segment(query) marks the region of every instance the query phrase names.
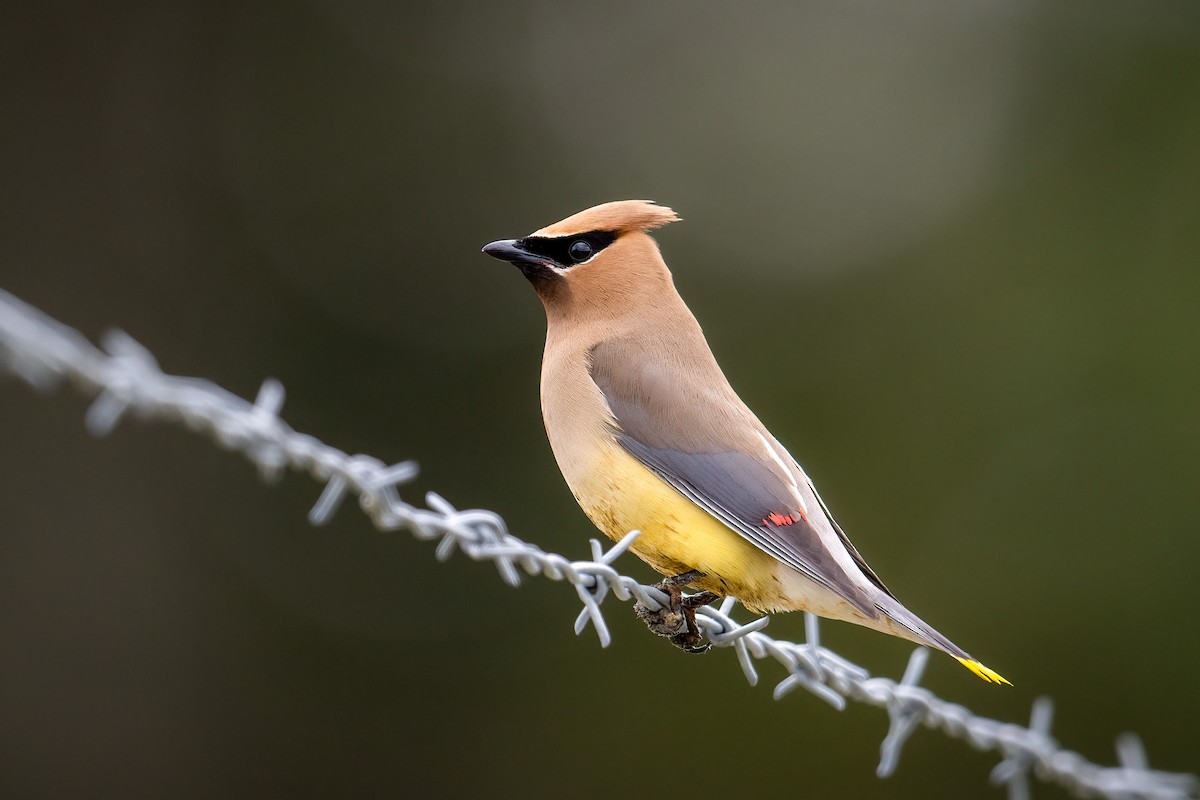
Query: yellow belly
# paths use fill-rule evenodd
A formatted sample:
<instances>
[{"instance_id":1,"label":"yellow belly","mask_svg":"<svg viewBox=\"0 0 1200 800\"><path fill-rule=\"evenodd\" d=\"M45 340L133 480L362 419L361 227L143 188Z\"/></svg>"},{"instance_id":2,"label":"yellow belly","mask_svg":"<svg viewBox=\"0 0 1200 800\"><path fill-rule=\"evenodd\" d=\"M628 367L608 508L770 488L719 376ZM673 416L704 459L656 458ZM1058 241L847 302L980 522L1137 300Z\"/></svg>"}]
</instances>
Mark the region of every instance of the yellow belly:
<instances>
[{"instance_id":1,"label":"yellow belly","mask_svg":"<svg viewBox=\"0 0 1200 800\"><path fill-rule=\"evenodd\" d=\"M777 576L779 562L754 546L734 531L697 506L620 448L614 445L600 458L595 467L570 487L581 508L598 528L615 541L634 529L642 532L630 550L658 572L670 576L697 569L706 576L692 583L694 587L736 597L751 610L764 612L792 606L782 595L783 589Z\"/></svg>"}]
</instances>

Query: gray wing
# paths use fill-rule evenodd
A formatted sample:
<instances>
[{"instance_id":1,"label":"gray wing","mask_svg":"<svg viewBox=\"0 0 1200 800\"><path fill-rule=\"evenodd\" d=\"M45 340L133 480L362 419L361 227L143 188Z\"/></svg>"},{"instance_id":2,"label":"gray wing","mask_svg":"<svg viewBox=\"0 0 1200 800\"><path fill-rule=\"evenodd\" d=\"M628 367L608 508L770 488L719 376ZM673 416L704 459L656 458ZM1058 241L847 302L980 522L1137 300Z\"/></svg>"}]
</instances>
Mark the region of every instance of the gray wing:
<instances>
[{"instance_id":1,"label":"gray wing","mask_svg":"<svg viewBox=\"0 0 1200 800\"><path fill-rule=\"evenodd\" d=\"M728 415L719 397L704 391L685 393L680 382L654 380L655 371L642 365L628 370L628 361L600 352L602 345L593 351L592 377L604 395L616 421L618 443L656 475L761 550L847 600L869 618L878 618L878 607L840 565L822 540L818 525L828 526L869 581L888 593L829 515L827 509L797 467L801 481L794 488L772 468L770 460L753 456L763 447L750 412L745 419L724 420L715 430L712 421ZM734 428L744 427L743 438ZM746 446L736 446L741 437Z\"/></svg>"}]
</instances>

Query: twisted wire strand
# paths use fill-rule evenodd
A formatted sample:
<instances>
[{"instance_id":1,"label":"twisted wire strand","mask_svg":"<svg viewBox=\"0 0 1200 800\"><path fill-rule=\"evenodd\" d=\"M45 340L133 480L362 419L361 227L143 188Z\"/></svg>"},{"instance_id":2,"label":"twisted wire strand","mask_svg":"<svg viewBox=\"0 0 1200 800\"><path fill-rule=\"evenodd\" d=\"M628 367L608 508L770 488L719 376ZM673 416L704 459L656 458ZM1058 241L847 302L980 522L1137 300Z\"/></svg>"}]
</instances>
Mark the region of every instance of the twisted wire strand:
<instances>
[{"instance_id":1,"label":"twisted wire strand","mask_svg":"<svg viewBox=\"0 0 1200 800\"><path fill-rule=\"evenodd\" d=\"M457 508L435 493L426 494L426 508L415 507L400 498L399 488L418 474L412 460L390 465L369 455L351 455L289 427L279 416L285 394L281 384L268 378L251 403L206 380L164 374L149 350L118 330L104 334L100 350L81 334L0 289L0 366L40 390L49 390L65 380L95 399L85 415L86 428L98 437L110 433L124 416L180 423L253 461L266 481L276 479L287 469L307 472L325 485L308 518L315 526L326 522L350 494L376 527L385 531L406 530L421 541L436 541L435 557L442 562L457 552L477 561L492 561L504 583L518 587L524 574L572 584L583 606L574 627L577 635L591 625L604 648L612 639L600 607L610 595L623 602L635 600L657 610L667 600L663 593L619 572L613 565L639 535L633 531L607 550L593 538L590 559L574 560L546 551L511 534L500 516L488 510ZM1028 725L995 721L939 697L919 685L930 651L915 649L900 681L874 675L820 644L818 618L806 613L806 642L791 642L764 634L768 616L743 624L732 620L733 599L699 609L699 622L714 647L732 648L749 684L760 681L756 662L774 661L787 673L772 691L776 700L802 688L841 711L849 700L885 709L890 719L877 772L882 778L895 772L904 742L921 726L937 729L980 750L997 752L1002 758L990 775L992 783L1006 786L1010 800L1029 800L1031 777L1062 786L1077 796L1135 800L1195 800L1198 784L1195 776L1149 769L1142 743L1134 734L1121 734L1116 743L1118 766L1102 767L1061 746L1049 733L1054 709L1049 697L1035 700Z\"/></svg>"}]
</instances>

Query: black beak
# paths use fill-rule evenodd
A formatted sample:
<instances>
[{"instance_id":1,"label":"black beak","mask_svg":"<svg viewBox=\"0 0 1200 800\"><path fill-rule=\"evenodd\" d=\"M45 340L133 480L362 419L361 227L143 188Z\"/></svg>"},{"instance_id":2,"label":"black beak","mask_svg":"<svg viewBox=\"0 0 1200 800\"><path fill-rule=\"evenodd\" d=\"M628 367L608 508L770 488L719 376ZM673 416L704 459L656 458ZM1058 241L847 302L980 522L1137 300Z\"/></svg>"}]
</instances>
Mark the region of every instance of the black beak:
<instances>
[{"instance_id":1,"label":"black beak","mask_svg":"<svg viewBox=\"0 0 1200 800\"><path fill-rule=\"evenodd\" d=\"M519 266L531 266L544 264L545 259L524 248L519 240L500 240L489 243L482 248L482 252L500 260Z\"/></svg>"}]
</instances>

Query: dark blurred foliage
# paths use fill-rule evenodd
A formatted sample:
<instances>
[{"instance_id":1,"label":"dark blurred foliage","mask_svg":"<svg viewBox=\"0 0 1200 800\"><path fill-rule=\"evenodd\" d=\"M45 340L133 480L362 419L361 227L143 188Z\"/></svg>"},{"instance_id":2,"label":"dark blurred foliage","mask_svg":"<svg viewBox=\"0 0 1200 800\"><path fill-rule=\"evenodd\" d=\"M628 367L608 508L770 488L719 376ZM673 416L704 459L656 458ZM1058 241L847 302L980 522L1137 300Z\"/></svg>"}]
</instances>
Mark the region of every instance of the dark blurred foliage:
<instances>
[{"instance_id":1,"label":"dark blurred foliage","mask_svg":"<svg viewBox=\"0 0 1200 800\"><path fill-rule=\"evenodd\" d=\"M1057 737L1107 763L1116 732L1140 731L1156 767L1197 770L1196 690L1200 347L1200 15L1196 3L794 4L312 3L46 3L7 8L0 30L0 285L93 336L116 325L151 347L169 371L208 377L248 397L268 374L288 386L287 421L347 450L422 462L420 489L502 513L516 532L548 549L584 557L592 530L563 486L544 439L537 402L542 310L517 273L477 252L489 239L520 235L599 201L643 196L674 206L687 220L660 233L666 258L735 386L805 465L866 557L910 606L1017 684L1012 690L986 686L944 657L935 658L927 682L941 694L998 718L1022 722L1035 695L1058 701ZM689 659L642 631L624 606L612 606L613 648L569 632L578 604L570 589L537 580L513 592L486 565L434 562L431 546L375 531L349 507L325 530L304 523L318 487L300 475L267 487L246 463L179 429L129 422L103 442L84 434L80 397L36 395L10 379L0 384L0 642L0 796L13 797L603 796L684 790L694 796L955 798L1003 795L985 782L991 760L935 733L917 733L892 780L873 777L884 715L858 706L840 715L813 698L746 687L729 652ZM899 675L908 644L831 622L826 642L879 673ZM775 635L802 636L800 615L772 620Z\"/></svg>"}]
</instances>

